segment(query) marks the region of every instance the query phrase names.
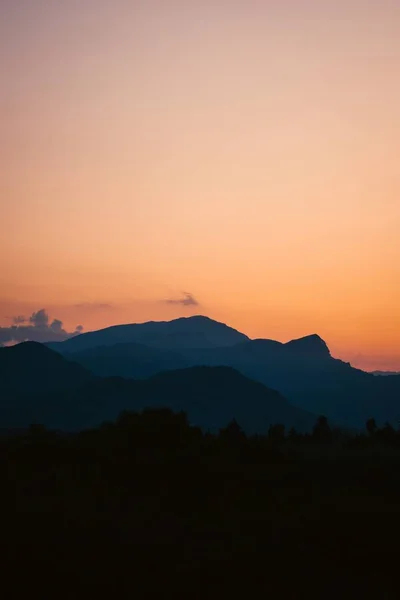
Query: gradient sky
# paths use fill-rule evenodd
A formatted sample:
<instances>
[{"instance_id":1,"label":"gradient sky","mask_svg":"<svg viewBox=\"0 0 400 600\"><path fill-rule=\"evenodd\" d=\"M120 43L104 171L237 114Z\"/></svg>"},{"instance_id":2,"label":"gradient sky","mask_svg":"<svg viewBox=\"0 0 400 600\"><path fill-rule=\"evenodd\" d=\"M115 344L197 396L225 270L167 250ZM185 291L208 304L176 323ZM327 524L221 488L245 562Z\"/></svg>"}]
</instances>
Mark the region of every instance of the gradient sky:
<instances>
[{"instance_id":1,"label":"gradient sky","mask_svg":"<svg viewBox=\"0 0 400 600\"><path fill-rule=\"evenodd\" d=\"M0 325L10 325L9 317L45 308L71 331L80 322L87 330L115 323L165 319L201 313L226 322L252 336L284 340L315 332L326 340L333 354L364 368L400 368L400 0L180 0L0 0ZM199 306L165 302L183 297L183 291L195 295Z\"/></svg>"}]
</instances>

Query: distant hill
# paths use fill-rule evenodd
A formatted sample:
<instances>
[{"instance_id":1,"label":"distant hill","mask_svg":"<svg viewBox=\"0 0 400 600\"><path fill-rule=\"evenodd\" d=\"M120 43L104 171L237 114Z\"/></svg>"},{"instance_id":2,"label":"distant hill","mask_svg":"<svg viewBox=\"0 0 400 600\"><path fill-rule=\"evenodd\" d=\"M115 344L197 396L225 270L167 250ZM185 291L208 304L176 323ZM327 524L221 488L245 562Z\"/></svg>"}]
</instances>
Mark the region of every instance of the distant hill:
<instances>
[{"instance_id":1,"label":"distant hill","mask_svg":"<svg viewBox=\"0 0 400 600\"><path fill-rule=\"evenodd\" d=\"M363 428L367 419L373 416L380 425L387 421L397 426L400 419L400 377L392 375L378 377L354 368L350 364L333 358L325 341L315 334L285 343L264 339L250 340L240 332L205 317L192 317L168 322L153 322L135 325L122 325L80 335L61 343L48 345L64 355L66 359L80 364L86 374L90 371L99 378L111 376L138 379L145 379L160 372L198 366L228 366L245 376L281 393L291 405L310 413L326 415L333 423L352 428ZM33 376L24 374L20 384L28 389Z\"/></svg>"},{"instance_id":2,"label":"distant hill","mask_svg":"<svg viewBox=\"0 0 400 600\"><path fill-rule=\"evenodd\" d=\"M64 353L65 357L77 362L98 376L105 377L117 376L127 378L144 379L163 371L178 369L188 367L190 361L176 351L162 349L134 343L121 343L110 346L102 346L90 348L72 353Z\"/></svg>"},{"instance_id":3,"label":"distant hill","mask_svg":"<svg viewBox=\"0 0 400 600\"><path fill-rule=\"evenodd\" d=\"M261 382L273 389L277 389L293 404L315 414L324 414L334 422L350 427L362 428L369 417L374 416L381 425L387 420L397 425L400 418L400 378L396 376L378 377L354 368L350 364L331 357L328 347L318 336L309 336L305 338L284 344L268 340L254 340L225 349L189 350L184 353L192 364L217 365L223 364L236 369L248 377Z\"/></svg>"},{"instance_id":4,"label":"distant hill","mask_svg":"<svg viewBox=\"0 0 400 600\"><path fill-rule=\"evenodd\" d=\"M71 431L99 425L106 420L115 420L124 409L138 411L150 407L168 407L175 411L185 411L192 424L213 431L226 426L234 417L247 433L266 432L270 424L283 423L289 428L294 426L300 431L310 430L315 421L315 417L289 404L279 393L249 379L232 369L225 367L196 367L159 374L147 380L139 381L117 378L94 378L77 387L68 386L43 393L23 393L18 389L0 398L0 429L24 428L33 423L40 423L52 428ZM56 361L69 368L70 363L49 349L45 349L46 364Z\"/></svg>"},{"instance_id":5,"label":"distant hill","mask_svg":"<svg viewBox=\"0 0 400 600\"><path fill-rule=\"evenodd\" d=\"M193 317L164 323L151 322L139 325L118 326L81 335L52 347L96 373L142 379L158 371L179 369L185 366L230 366L246 376L281 392L290 403L314 414L324 414L334 422L351 427L364 427L365 420L373 415L381 424L387 420L396 424L400 418L400 378L393 376L377 377L354 368L350 364L333 358L325 341L319 336L314 334L285 343L264 339L251 340L233 329L204 317ZM128 339L137 346L122 345L112 348L120 338ZM95 350L96 345L109 346ZM156 349L165 353L157 354Z\"/></svg>"},{"instance_id":6,"label":"distant hill","mask_svg":"<svg viewBox=\"0 0 400 600\"><path fill-rule=\"evenodd\" d=\"M78 364L67 360L59 354L51 350L44 345L36 342L27 342L6 348L0 348L0 389L4 394L7 389L22 392L42 392L60 389L68 389L76 387L94 378L91 373Z\"/></svg>"},{"instance_id":7,"label":"distant hill","mask_svg":"<svg viewBox=\"0 0 400 600\"><path fill-rule=\"evenodd\" d=\"M248 337L224 324L202 316L195 316L186 318L181 318L167 322L150 322L139 324L119 325L96 331L85 333L74 337L60 343L48 343L49 347L61 353L74 352L102 346L108 346L123 343L131 343L144 344L151 347L168 349L207 348L231 346L241 342L248 341Z\"/></svg>"},{"instance_id":8,"label":"distant hill","mask_svg":"<svg viewBox=\"0 0 400 600\"><path fill-rule=\"evenodd\" d=\"M378 371L380 370L371 372L372 375L379 376L385 376L400 375L400 372L388 371Z\"/></svg>"},{"instance_id":9,"label":"distant hill","mask_svg":"<svg viewBox=\"0 0 400 600\"><path fill-rule=\"evenodd\" d=\"M235 370L227 367L193 367L193 368L159 374L144 382L142 389L147 406L163 406L164 398L168 399L166 405L176 411L184 410L194 424L214 430L224 426L234 417L247 433L266 431L270 424L282 423L289 428L294 426L300 431L310 430L315 423L315 416L290 405L281 394L245 377Z\"/></svg>"}]
</instances>

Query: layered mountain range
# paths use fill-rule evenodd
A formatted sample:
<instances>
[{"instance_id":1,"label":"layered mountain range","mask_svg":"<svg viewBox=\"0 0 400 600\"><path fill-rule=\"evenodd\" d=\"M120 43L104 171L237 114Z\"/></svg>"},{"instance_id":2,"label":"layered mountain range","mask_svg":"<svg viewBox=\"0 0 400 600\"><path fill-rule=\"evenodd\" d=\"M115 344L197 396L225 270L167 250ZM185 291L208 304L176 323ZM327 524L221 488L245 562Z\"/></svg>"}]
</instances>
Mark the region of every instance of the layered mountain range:
<instances>
[{"instance_id":1,"label":"layered mountain range","mask_svg":"<svg viewBox=\"0 0 400 600\"><path fill-rule=\"evenodd\" d=\"M36 421L62 429L77 429L98 424L104 420L113 419L124 409L139 410L152 406L165 406L186 412L193 424L212 430L225 426L233 417L250 433L265 431L270 424L279 423L305 431L310 429L317 415L324 414L335 424L345 427L362 428L368 418L373 417L379 422L399 423L400 417L400 377L394 376L378 377L354 368L349 364L332 357L326 343L316 334L285 343L264 339L252 340L234 329L205 317L198 316L166 322L120 325L79 335L64 342L46 344L26 343L10 348L0 349L0 427L20 427Z\"/></svg>"}]
</instances>

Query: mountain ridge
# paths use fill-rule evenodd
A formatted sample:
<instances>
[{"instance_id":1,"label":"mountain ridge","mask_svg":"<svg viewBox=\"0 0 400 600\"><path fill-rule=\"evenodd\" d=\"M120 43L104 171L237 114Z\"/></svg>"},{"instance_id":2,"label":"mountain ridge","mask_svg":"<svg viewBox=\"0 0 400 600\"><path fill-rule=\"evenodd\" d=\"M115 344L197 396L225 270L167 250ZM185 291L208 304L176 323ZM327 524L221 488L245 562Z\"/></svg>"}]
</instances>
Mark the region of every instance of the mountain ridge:
<instances>
[{"instance_id":1,"label":"mountain ridge","mask_svg":"<svg viewBox=\"0 0 400 600\"><path fill-rule=\"evenodd\" d=\"M127 355L121 363L112 358L112 346L103 347L101 360L93 358L93 349L67 355L70 360L76 360L97 374L102 376L103 364L112 365L112 372L108 371L109 375L142 378L150 376L161 370L201 365L208 366L230 366L247 377L279 391L291 404L314 414L324 414L334 422L356 428L363 427L366 419L373 416L381 423L388 420L394 423L399 417L397 408L400 404L400 379L395 376L377 377L355 368L349 364L333 357L325 341L316 333L285 342L263 339L252 340L233 329L233 338L229 337L229 343L223 346L204 344L196 347L189 331L189 340L180 338L179 343L168 348L169 338L163 338L163 343L155 345L175 354L175 358L169 362L146 349L143 357L130 362ZM181 328L216 327L221 325L209 319L197 316L178 320ZM166 327L166 323L152 322L150 338L141 340L154 349L154 329ZM58 351L65 352L67 341L57 346ZM74 338L73 344L77 344L78 338ZM145 364L143 370L139 363Z\"/></svg>"},{"instance_id":2,"label":"mountain ridge","mask_svg":"<svg viewBox=\"0 0 400 600\"><path fill-rule=\"evenodd\" d=\"M223 323L200 314L188 317L182 317L169 321L148 321L141 323L133 323L114 325L101 329L83 333L62 342L48 342L47 346L61 353L68 351L70 353L100 346L108 346L123 343L141 343L148 346L171 349L188 348L227 347L250 342L264 342L288 347L306 352L312 352L316 355L320 354L331 355L327 344L318 334L314 333L284 342L261 338L252 339L243 333ZM229 340L225 337L222 343L215 332L212 342L198 345L194 343L198 338L187 343L175 343L176 339L172 341L171 347L167 344L172 340L166 335L161 346L158 339L152 339L153 331L170 329L183 335L188 335L194 332L198 334L202 332L206 328L208 336L212 328L227 333ZM137 339L138 331L141 338L148 336L145 341ZM205 342L210 341L205 337Z\"/></svg>"},{"instance_id":3,"label":"mountain ridge","mask_svg":"<svg viewBox=\"0 0 400 600\"><path fill-rule=\"evenodd\" d=\"M47 346L60 352L81 350L102 345L113 345L117 343L131 342L144 343L155 347L172 349L189 347L196 348L227 346L250 340L248 336L222 323L201 315L183 317L169 321L150 321L142 323L115 325L102 329L80 334L63 342L55 343L48 343Z\"/></svg>"},{"instance_id":4,"label":"mountain ridge","mask_svg":"<svg viewBox=\"0 0 400 600\"><path fill-rule=\"evenodd\" d=\"M32 352L37 352L35 367L44 359L40 374L42 387L34 385L29 393L27 380L22 387L13 377L4 393L0 394L0 429L11 429L27 427L33 423L40 423L48 427L68 431L72 431L101 425L104 421L115 420L123 410L141 411L147 408L169 408L177 412L184 411L193 425L212 431L225 427L233 418L239 421L248 433L265 433L269 426L278 422L302 431L310 430L315 420L314 416L290 404L280 393L248 378L234 369L224 366L196 366L162 372L143 380L126 379L122 377L103 377L87 376L86 370L50 349L35 343L26 347L22 346L17 353L8 348L0 356L0 373L6 360L10 366L15 354L31 358ZM58 387L48 366L58 364L57 377ZM83 379L71 380L75 372L86 375ZM26 365L18 360L17 367L22 370Z\"/></svg>"},{"instance_id":5,"label":"mountain ridge","mask_svg":"<svg viewBox=\"0 0 400 600\"><path fill-rule=\"evenodd\" d=\"M233 329L206 317L196 316L169 321L117 326L77 336L65 342L46 345L64 355L70 362L77 362L88 371L98 377L110 376L130 378L143 380L161 371L168 371L198 366L216 367L221 366L231 367L247 377L281 393L292 405L313 414L323 414L333 422L347 427L362 428L368 418L373 417L382 425L386 420L397 425L400 418L400 377L393 375L378 377L354 368L350 364L332 357L325 341L316 333L284 343L266 339L253 340Z\"/></svg>"}]
</instances>

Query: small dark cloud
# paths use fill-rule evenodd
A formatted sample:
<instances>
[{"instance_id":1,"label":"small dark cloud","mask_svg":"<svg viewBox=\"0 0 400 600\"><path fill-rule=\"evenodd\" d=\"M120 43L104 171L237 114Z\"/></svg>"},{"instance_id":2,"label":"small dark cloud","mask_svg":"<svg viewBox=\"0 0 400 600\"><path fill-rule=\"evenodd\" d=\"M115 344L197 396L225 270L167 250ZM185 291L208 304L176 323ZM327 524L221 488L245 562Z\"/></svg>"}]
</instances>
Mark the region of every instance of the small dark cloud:
<instances>
[{"instance_id":1,"label":"small dark cloud","mask_svg":"<svg viewBox=\"0 0 400 600\"><path fill-rule=\"evenodd\" d=\"M199 306L199 302L197 300L191 293L187 292L183 292L183 296L182 298L172 299L167 299L165 302L168 304L179 305L187 307L194 306Z\"/></svg>"},{"instance_id":2,"label":"small dark cloud","mask_svg":"<svg viewBox=\"0 0 400 600\"><path fill-rule=\"evenodd\" d=\"M30 316L29 321L34 327L41 328L46 328L48 327L49 317L45 309L40 309L39 311L35 312Z\"/></svg>"},{"instance_id":3,"label":"small dark cloud","mask_svg":"<svg viewBox=\"0 0 400 600\"><path fill-rule=\"evenodd\" d=\"M112 309L114 308L112 304L106 303L100 303L82 302L84 303L79 303L74 305L75 308L85 309L100 310L107 310Z\"/></svg>"},{"instance_id":4,"label":"small dark cloud","mask_svg":"<svg viewBox=\"0 0 400 600\"><path fill-rule=\"evenodd\" d=\"M80 324L74 332L67 332L63 327L63 322L58 319L54 319L50 322L49 316L45 308L33 313L28 319L20 315L12 318L13 324L11 327L0 327L0 345L7 345L27 341L47 342L54 341L63 341L82 332L83 328Z\"/></svg>"},{"instance_id":5,"label":"small dark cloud","mask_svg":"<svg viewBox=\"0 0 400 600\"><path fill-rule=\"evenodd\" d=\"M50 326L50 329L55 332L57 333L61 333L63 330L63 325L62 321L58 320L59 319L54 319Z\"/></svg>"},{"instance_id":6,"label":"small dark cloud","mask_svg":"<svg viewBox=\"0 0 400 600\"><path fill-rule=\"evenodd\" d=\"M12 317L12 321L14 325L19 325L25 323L27 320L25 316L21 315L17 315L17 316Z\"/></svg>"}]
</instances>

